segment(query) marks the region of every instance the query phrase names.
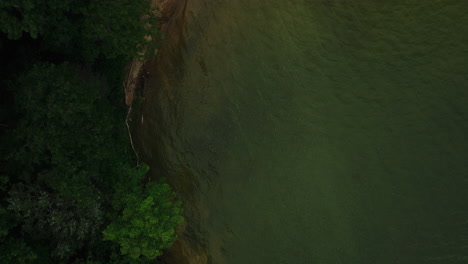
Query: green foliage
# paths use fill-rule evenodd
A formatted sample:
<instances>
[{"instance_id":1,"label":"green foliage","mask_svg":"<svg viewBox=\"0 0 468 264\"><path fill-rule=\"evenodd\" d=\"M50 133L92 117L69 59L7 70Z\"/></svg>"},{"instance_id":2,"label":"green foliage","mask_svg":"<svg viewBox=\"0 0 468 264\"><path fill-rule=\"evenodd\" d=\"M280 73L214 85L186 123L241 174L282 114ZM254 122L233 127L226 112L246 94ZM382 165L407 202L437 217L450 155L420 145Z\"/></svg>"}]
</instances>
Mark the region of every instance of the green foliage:
<instances>
[{"instance_id":1,"label":"green foliage","mask_svg":"<svg viewBox=\"0 0 468 264\"><path fill-rule=\"evenodd\" d=\"M144 191L125 194L119 199L124 208L120 217L112 222L104 231L104 239L117 242L121 247L121 252L135 259L141 256L152 259L162 254L161 250L170 247L177 237L174 229L183 221L181 214L182 211L180 202L175 201L175 195L167 184L161 183L152 183L147 185Z\"/></svg>"},{"instance_id":2,"label":"green foliage","mask_svg":"<svg viewBox=\"0 0 468 264\"><path fill-rule=\"evenodd\" d=\"M92 248L102 236L100 232L107 216L111 222L104 232L106 240L114 241L121 246L121 251L134 259L139 259L141 254L147 258L153 258L161 254L161 250L170 246L176 238L175 229L182 220L180 202L175 202L174 194L167 184L149 184L145 187L142 182L149 167L143 164L139 169L129 168L125 154L126 136L123 129L123 115L115 115L112 106L103 91L104 83L88 72L67 63L59 65L49 64L36 64L26 74L22 75L17 83L17 101L18 109L22 116L15 131L16 147L10 158L28 171L19 178L34 185L17 184L9 191L8 209L21 219L21 232L30 235L36 241L48 241L51 248L51 256L57 259L66 260L87 248ZM104 213L104 207L112 205L113 210ZM110 204L106 205L108 199L112 199Z\"/></svg>"},{"instance_id":3,"label":"green foliage","mask_svg":"<svg viewBox=\"0 0 468 264\"><path fill-rule=\"evenodd\" d=\"M0 244L0 263L17 264L31 264L36 263L36 259L38 258L37 254L21 239L11 238L13 237L9 237L5 239L1 239Z\"/></svg>"},{"instance_id":4,"label":"green foliage","mask_svg":"<svg viewBox=\"0 0 468 264\"><path fill-rule=\"evenodd\" d=\"M16 153L17 159L24 159L24 163L41 164L52 158L51 163L56 164L64 163L62 159L69 159L73 153L72 148L89 149L93 142L86 142L86 140L72 141L67 144L63 144L64 138L70 138L70 132L78 136L78 133L91 129L95 122L89 124L88 120L92 117L95 103L98 99L99 87L99 82L91 77L86 80L80 79L77 73L78 69L66 64L59 66L51 64L36 65L28 72L19 78L17 97L17 104L24 117L20 120L17 130L17 137L26 144ZM88 135L79 135L79 139Z\"/></svg>"},{"instance_id":5,"label":"green foliage","mask_svg":"<svg viewBox=\"0 0 468 264\"><path fill-rule=\"evenodd\" d=\"M32 162L44 160L44 150L51 151L53 165L65 162L60 159L70 159L73 153L79 153L90 160L101 161L109 157L109 152L102 150L105 146L112 146L113 142L106 137L115 127L114 122L119 118L124 117L122 110L119 116L113 115L110 103L104 95L100 94L105 84L89 72L66 63L58 66L51 64L42 64L36 65L26 74L20 77L18 88L17 103L24 116L19 125L18 133L27 144L28 153L34 151L31 156L35 158ZM75 138L67 144L62 144L64 139Z\"/></svg>"},{"instance_id":6,"label":"green foliage","mask_svg":"<svg viewBox=\"0 0 468 264\"><path fill-rule=\"evenodd\" d=\"M101 92L104 83L78 67L67 64L58 65L48 64L38 64L19 79L17 91L17 106L24 117L19 120L15 135L17 149L12 152L12 159L23 167L32 171L39 166L43 168L40 172L28 177L38 179L69 198L74 198L86 204L95 191L95 184L103 183L110 167L125 160L125 153L126 137L123 123L124 111L115 111L105 96Z\"/></svg>"},{"instance_id":7,"label":"green foliage","mask_svg":"<svg viewBox=\"0 0 468 264\"><path fill-rule=\"evenodd\" d=\"M0 207L0 263L25 264L33 263L37 256L27 244L21 239L15 238L8 236L11 229L15 227L16 223L14 216L4 207Z\"/></svg>"},{"instance_id":8,"label":"green foliage","mask_svg":"<svg viewBox=\"0 0 468 264\"><path fill-rule=\"evenodd\" d=\"M129 194L141 194L143 190L143 182L145 174L149 171L149 166L143 163L137 168L123 167L117 167L114 173L114 177L110 181L113 189L112 206L115 212L121 213L127 204L125 197ZM113 218L117 217L117 215L114 215Z\"/></svg>"},{"instance_id":9,"label":"green foliage","mask_svg":"<svg viewBox=\"0 0 468 264\"><path fill-rule=\"evenodd\" d=\"M7 186L9 179L6 175L0 175L0 193L5 192L7 190Z\"/></svg>"},{"instance_id":10,"label":"green foliage","mask_svg":"<svg viewBox=\"0 0 468 264\"><path fill-rule=\"evenodd\" d=\"M180 203L175 201L174 195L167 184L142 184L148 167L133 168L134 157L129 145L125 122L126 110L123 106L122 85L124 67L131 57L139 59L150 56L156 42L144 40L146 35L155 40L160 39L158 29L149 27L156 24L156 18L148 0L2 0L0 6L0 103L0 263L33 263L142 264L159 255L161 249L168 247L175 239L175 227L182 221ZM127 255L117 254L119 246Z\"/></svg>"},{"instance_id":11,"label":"green foliage","mask_svg":"<svg viewBox=\"0 0 468 264\"><path fill-rule=\"evenodd\" d=\"M36 240L43 240L53 247L52 255L62 259L72 256L78 250L86 244L92 244L93 240L100 237L99 233L104 221L104 215L101 202L98 195L94 197L94 203L85 209L78 206L76 201L66 199L57 194L53 194L37 186L27 186L20 184L10 191L9 204L8 209L16 214L16 216L23 220L21 225L23 233L33 235Z\"/></svg>"},{"instance_id":12,"label":"green foliage","mask_svg":"<svg viewBox=\"0 0 468 264\"><path fill-rule=\"evenodd\" d=\"M86 44L84 49L85 57L94 58L101 54L108 58L113 58L128 54L130 51L132 55L148 46L151 42L145 43L143 36L148 35L153 38L158 38L157 30L149 28L149 25L156 25L157 18L154 14L154 10L148 8L150 1L119 0L110 0L106 1L93 1L83 10L83 14L86 19L83 23L82 35L84 43L99 43L99 50ZM132 17L133 19L122 20L121 17Z\"/></svg>"},{"instance_id":13,"label":"green foliage","mask_svg":"<svg viewBox=\"0 0 468 264\"><path fill-rule=\"evenodd\" d=\"M14 225L15 224L11 221L12 219L9 213L6 209L7 208L0 207L0 239L2 239L8 235L9 231Z\"/></svg>"},{"instance_id":14,"label":"green foliage","mask_svg":"<svg viewBox=\"0 0 468 264\"><path fill-rule=\"evenodd\" d=\"M2 0L0 4L0 32L6 33L9 39L20 39L25 33L35 39L41 37L44 44L44 49L54 50L61 49L70 56L74 55L84 61L90 62L101 56L108 58L115 58L123 55L128 58L145 48L151 42L145 43L143 36L150 35L153 39L157 39L159 34L157 30L151 28L147 25L156 25L157 18L154 14L154 10L150 9L150 1L146 0L135 1L131 0L103 0L99 1L67 0L49 0L45 1L29 0Z\"/></svg>"},{"instance_id":15,"label":"green foliage","mask_svg":"<svg viewBox=\"0 0 468 264\"><path fill-rule=\"evenodd\" d=\"M77 260L72 263L75 264L150 264L148 263L157 264L153 261L150 261L146 259L141 258L137 259L132 259L128 257L120 255L112 258L108 261L104 262L92 260Z\"/></svg>"}]
</instances>

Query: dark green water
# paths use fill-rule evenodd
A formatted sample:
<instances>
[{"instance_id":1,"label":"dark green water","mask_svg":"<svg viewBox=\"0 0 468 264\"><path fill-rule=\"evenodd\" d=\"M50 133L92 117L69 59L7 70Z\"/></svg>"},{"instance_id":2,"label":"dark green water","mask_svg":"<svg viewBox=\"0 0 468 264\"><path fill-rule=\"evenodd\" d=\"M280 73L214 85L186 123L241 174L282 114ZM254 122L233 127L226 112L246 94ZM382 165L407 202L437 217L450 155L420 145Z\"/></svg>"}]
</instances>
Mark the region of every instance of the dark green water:
<instances>
[{"instance_id":1,"label":"dark green water","mask_svg":"<svg viewBox=\"0 0 468 264\"><path fill-rule=\"evenodd\" d=\"M172 28L174 37L151 67L152 77L147 83L143 122L137 136L146 159L160 175L167 176L184 201L187 219L187 227L182 238L205 251L210 263L246 264L359 263L468 263L468 1L456 0L432 1L311 0L293 1L199 0L189 2L177 25Z\"/></svg>"}]
</instances>

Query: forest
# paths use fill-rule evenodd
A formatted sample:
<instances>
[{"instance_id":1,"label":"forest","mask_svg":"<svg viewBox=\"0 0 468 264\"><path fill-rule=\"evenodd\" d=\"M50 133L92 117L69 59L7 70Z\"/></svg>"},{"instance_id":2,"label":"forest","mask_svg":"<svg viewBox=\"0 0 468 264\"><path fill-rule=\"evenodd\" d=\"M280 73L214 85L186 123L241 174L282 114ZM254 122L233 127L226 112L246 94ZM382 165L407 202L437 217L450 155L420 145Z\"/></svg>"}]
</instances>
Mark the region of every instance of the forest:
<instances>
[{"instance_id":1,"label":"forest","mask_svg":"<svg viewBox=\"0 0 468 264\"><path fill-rule=\"evenodd\" d=\"M125 67L133 58L142 59L151 57L157 40L162 39L157 27L157 15L147 0L1 0L0 5L0 102L0 263L54 263L95 264L154 263L163 250L171 246L177 237L175 229L183 221L181 204L172 189L161 179L149 182L146 173L149 168L144 164L138 165L124 124L127 112L122 84L125 76ZM145 36L151 36L152 41L145 40Z\"/></svg>"}]
</instances>

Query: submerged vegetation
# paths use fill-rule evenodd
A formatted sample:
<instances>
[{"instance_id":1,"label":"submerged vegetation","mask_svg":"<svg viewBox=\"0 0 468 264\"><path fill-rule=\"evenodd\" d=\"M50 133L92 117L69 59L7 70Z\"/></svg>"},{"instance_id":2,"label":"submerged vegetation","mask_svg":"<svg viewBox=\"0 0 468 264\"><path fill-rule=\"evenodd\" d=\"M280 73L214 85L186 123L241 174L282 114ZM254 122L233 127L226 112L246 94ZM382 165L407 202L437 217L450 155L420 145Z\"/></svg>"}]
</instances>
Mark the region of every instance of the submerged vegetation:
<instances>
[{"instance_id":1,"label":"submerged vegetation","mask_svg":"<svg viewBox=\"0 0 468 264\"><path fill-rule=\"evenodd\" d=\"M134 57L151 56L142 52L153 50L153 42L144 39L149 35L153 40L160 38L158 30L149 26L156 24L157 19L147 0L47 0L7 0L0 2L0 55L2 59L0 77L0 263L85 263L89 264L120 263L149 263L176 240L175 228L182 222L181 206L170 187L163 182L147 182L145 175L148 169L146 165L137 166L125 127L126 110L122 86L125 65Z\"/></svg>"}]
</instances>

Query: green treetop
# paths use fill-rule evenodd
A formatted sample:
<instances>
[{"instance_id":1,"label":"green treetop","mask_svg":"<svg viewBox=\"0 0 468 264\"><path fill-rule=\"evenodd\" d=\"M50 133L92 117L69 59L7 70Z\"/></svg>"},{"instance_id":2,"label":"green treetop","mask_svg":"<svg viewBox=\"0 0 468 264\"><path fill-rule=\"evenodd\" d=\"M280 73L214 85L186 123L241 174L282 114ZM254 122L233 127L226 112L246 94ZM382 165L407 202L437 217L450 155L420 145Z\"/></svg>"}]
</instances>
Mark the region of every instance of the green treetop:
<instances>
[{"instance_id":1,"label":"green treetop","mask_svg":"<svg viewBox=\"0 0 468 264\"><path fill-rule=\"evenodd\" d=\"M135 190L134 192L124 193L115 199L115 207L123 207L121 215L108 226L103 232L105 240L115 241L120 245L122 253L136 259L143 256L149 259L153 259L162 254L161 250L170 247L177 237L175 230L178 225L183 221L181 205L180 201L176 201L175 196L169 185L162 183L150 183L145 186L144 191ZM145 167L136 173L141 173L145 171Z\"/></svg>"}]
</instances>

